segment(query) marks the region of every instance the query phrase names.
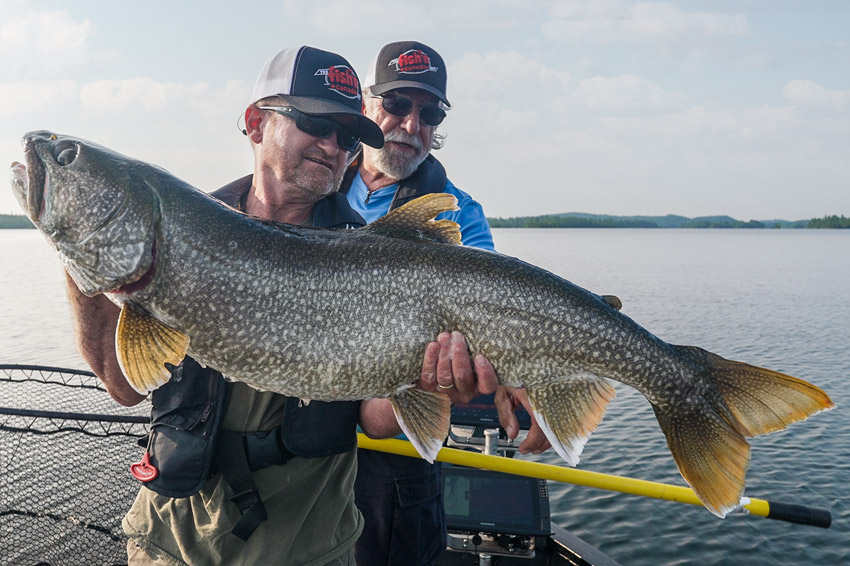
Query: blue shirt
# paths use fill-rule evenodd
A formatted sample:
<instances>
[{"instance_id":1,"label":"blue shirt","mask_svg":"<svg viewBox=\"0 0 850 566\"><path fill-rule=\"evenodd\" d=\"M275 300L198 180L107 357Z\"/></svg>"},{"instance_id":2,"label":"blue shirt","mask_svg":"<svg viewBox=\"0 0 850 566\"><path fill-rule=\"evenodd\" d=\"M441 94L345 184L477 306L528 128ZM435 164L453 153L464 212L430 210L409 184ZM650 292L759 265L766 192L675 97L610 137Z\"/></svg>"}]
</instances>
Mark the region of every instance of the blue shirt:
<instances>
[{"instance_id":1,"label":"blue shirt","mask_svg":"<svg viewBox=\"0 0 850 566\"><path fill-rule=\"evenodd\" d=\"M492 235L481 205L466 193L454 186L451 182L447 180L444 191L455 196L458 201L459 210L441 213L436 219L448 219L455 222L459 225L463 245L490 250L494 250ZM395 184L376 190L370 194L358 170L346 195L350 206L363 217L368 224L387 214L399 184Z\"/></svg>"}]
</instances>

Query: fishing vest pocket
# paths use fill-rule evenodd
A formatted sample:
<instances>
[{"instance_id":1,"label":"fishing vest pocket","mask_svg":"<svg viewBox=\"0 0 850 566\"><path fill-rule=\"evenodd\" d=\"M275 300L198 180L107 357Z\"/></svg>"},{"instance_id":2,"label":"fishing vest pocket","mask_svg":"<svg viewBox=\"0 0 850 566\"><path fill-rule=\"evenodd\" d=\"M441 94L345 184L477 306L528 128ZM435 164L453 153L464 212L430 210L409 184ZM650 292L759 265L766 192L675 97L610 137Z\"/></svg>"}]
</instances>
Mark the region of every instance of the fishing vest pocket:
<instances>
[{"instance_id":1,"label":"fishing vest pocket","mask_svg":"<svg viewBox=\"0 0 850 566\"><path fill-rule=\"evenodd\" d=\"M188 355L179 366L173 370L171 380L152 393L151 430L148 447L151 464L159 470L158 476L144 485L162 495L170 497L188 497L198 492L213 472L213 461L217 434L221 418L224 414L225 384L221 374L209 368L204 368Z\"/></svg>"},{"instance_id":2,"label":"fishing vest pocket","mask_svg":"<svg viewBox=\"0 0 850 566\"><path fill-rule=\"evenodd\" d=\"M325 457L353 450L356 446L356 429L360 405L360 401L337 401L333 402L311 401L307 406L298 398L287 398L282 428L282 440L285 447L293 454L300 457L311 458Z\"/></svg>"}]
</instances>

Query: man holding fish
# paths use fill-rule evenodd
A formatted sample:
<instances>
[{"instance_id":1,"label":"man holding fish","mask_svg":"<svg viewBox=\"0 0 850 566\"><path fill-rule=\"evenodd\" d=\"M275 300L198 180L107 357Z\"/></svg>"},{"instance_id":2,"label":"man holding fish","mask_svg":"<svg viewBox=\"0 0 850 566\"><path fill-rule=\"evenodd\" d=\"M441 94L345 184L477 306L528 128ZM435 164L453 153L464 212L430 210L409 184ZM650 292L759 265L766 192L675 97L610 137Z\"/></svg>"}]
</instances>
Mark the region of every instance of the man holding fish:
<instances>
[{"instance_id":1,"label":"man holding fish","mask_svg":"<svg viewBox=\"0 0 850 566\"><path fill-rule=\"evenodd\" d=\"M387 400L310 402L252 388L240 382L226 382L220 373L188 357L171 371L171 380L152 394L152 431L143 460L133 466L134 475L145 484L124 520L130 564L272 563L353 564L353 546L363 527L363 520L354 503L356 424L372 437L395 436L400 430ZM384 143L380 127L361 114L361 94L357 76L342 56L308 47L280 51L263 69L244 115L245 130L254 151L254 173L217 190L213 196L252 216L291 224L333 228L358 227L365 223L337 189L351 151L362 143L379 149ZM115 335L120 310L104 294L86 297L68 276L68 285L81 353L118 402L132 406L146 398L128 385L116 356ZM428 346L422 368L421 388L437 391L437 379L450 382L456 399L468 401L480 392L494 392L497 382L492 366L482 358L476 361L481 381L475 379L466 345L445 333Z\"/></svg>"},{"instance_id":2,"label":"man holding fish","mask_svg":"<svg viewBox=\"0 0 850 566\"><path fill-rule=\"evenodd\" d=\"M742 505L750 453L747 438L773 432L834 406L828 395L812 384L776 371L726 359L697 347L669 344L617 310L620 302L581 288L550 272L507 256L462 245L457 223L433 218L456 207L457 197L444 193L425 194L360 229L336 230L256 221L154 166L71 136L35 130L22 138L25 163L12 163L12 189L24 211L56 250L83 298L71 290L83 355L121 402L136 403L153 390L152 433L144 458L130 469L152 489L143 490L123 523L141 552L132 562L193 563L350 563L361 519L352 500L356 422L372 435L384 435L364 416L380 397L388 398L399 425L425 460L434 461L449 431L450 398L428 389L439 366L439 349L432 336L444 330L462 330L471 350L493 362L502 385L525 389L533 415L556 452L570 465L577 465L582 450L616 392L610 379L635 388L650 402L679 470L708 511L722 518ZM359 141L380 146L377 125L361 115L357 78L343 58L306 47L277 55L263 71L245 118L245 131L255 148L255 181L238 181L217 194L249 213L319 226L346 226L359 221L330 196L345 161L340 152L353 150ZM282 403L257 391L231 389L211 366L252 387L289 396ZM495 376L479 374L479 391L495 391ZM121 310L87 303L105 293ZM289 200L296 207L291 214L281 212Z\"/></svg>"}]
</instances>

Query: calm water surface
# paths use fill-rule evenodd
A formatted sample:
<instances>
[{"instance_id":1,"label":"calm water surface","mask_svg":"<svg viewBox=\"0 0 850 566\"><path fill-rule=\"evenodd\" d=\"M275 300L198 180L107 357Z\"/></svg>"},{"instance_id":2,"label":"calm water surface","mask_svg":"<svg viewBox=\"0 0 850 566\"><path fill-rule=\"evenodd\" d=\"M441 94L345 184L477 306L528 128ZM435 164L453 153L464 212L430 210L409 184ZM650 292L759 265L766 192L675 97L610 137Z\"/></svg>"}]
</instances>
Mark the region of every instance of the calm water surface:
<instances>
[{"instance_id":1,"label":"calm water surface","mask_svg":"<svg viewBox=\"0 0 850 566\"><path fill-rule=\"evenodd\" d=\"M850 564L850 511L846 497L850 476L850 421L846 415L850 393L845 385L850 374L850 231L728 230L495 230L496 249L543 267L597 293L615 294L624 302L623 312L668 342L701 346L722 356L761 365L803 378L825 389L840 407L775 434L754 439L746 494L757 498L827 508L833 513L833 526L827 530L738 515L721 520L698 507L551 483L553 519L627 566L735 564ZM60 264L55 253L35 230L0 230L0 363L33 363L85 368L74 347ZM635 390L618 385L618 396L584 450L579 468L684 486L648 403ZM562 465L557 456L545 455L545 462Z\"/></svg>"}]
</instances>

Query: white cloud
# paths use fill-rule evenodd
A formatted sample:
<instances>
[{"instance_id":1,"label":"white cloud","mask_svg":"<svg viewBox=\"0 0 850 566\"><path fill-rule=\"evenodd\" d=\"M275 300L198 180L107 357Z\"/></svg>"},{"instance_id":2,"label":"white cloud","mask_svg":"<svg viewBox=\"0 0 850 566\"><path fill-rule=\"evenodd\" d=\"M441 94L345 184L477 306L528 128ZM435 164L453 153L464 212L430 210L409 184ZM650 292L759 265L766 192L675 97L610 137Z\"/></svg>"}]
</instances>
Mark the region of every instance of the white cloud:
<instances>
[{"instance_id":1,"label":"white cloud","mask_svg":"<svg viewBox=\"0 0 850 566\"><path fill-rule=\"evenodd\" d=\"M65 10L29 10L26 5L16 2L0 2L0 13L4 14L0 27L0 69L8 76L41 76L48 74L67 75L84 65L89 59L88 40L94 30L94 24L88 19L76 20Z\"/></svg>"},{"instance_id":2,"label":"white cloud","mask_svg":"<svg viewBox=\"0 0 850 566\"><path fill-rule=\"evenodd\" d=\"M284 0L281 18L290 21L298 21L300 25L307 26L326 36L361 37L371 35L376 38L376 44L389 34L391 38L386 41L401 39L399 35L413 37L436 24L434 18L439 12L434 6L410 0L394 2L390 5L376 2L352 2L348 0L334 0L322 3L320 10L315 3L296 0Z\"/></svg>"},{"instance_id":3,"label":"white cloud","mask_svg":"<svg viewBox=\"0 0 850 566\"><path fill-rule=\"evenodd\" d=\"M573 42L607 43L612 42L630 42L642 40L669 40L681 38L693 39L694 37L739 35L745 33L748 28L746 17L742 15L684 11L674 4L662 2L628 2L621 0L599 0L587 2L576 0L564 0L555 4L551 10L551 20L542 26L543 35L549 39Z\"/></svg>"},{"instance_id":4,"label":"white cloud","mask_svg":"<svg viewBox=\"0 0 850 566\"><path fill-rule=\"evenodd\" d=\"M692 146L711 146L715 144L720 148L723 144L736 143L751 143L753 138L759 138L762 143L780 143L788 138L789 129L795 122L792 108L784 107L757 107L740 109L718 108L708 108L700 106L694 106L681 111L646 117L611 117L602 120L611 134L616 136L637 137L658 141L665 138L675 143L681 143L682 138L693 140Z\"/></svg>"},{"instance_id":5,"label":"white cloud","mask_svg":"<svg viewBox=\"0 0 850 566\"><path fill-rule=\"evenodd\" d=\"M632 74L609 77L599 76L576 81L570 72L552 68L542 62L516 52L512 51L485 54L471 53L450 66L449 73L452 78L454 92L460 93L457 97L468 103L469 99L475 100L500 101L503 107L512 109L518 106L527 111L565 113L575 113L578 108L599 111L612 111L642 109L678 109L684 107L689 99L681 92L668 92L659 84Z\"/></svg>"},{"instance_id":6,"label":"white cloud","mask_svg":"<svg viewBox=\"0 0 850 566\"><path fill-rule=\"evenodd\" d=\"M96 109L102 112L121 112L141 109L146 112L163 109L171 109L197 99L209 98L211 94L209 85L205 83L186 84L169 82L161 82L145 77L123 80L101 80L85 84L81 89L80 96L82 107L88 109Z\"/></svg>"},{"instance_id":7,"label":"white cloud","mask_svg":"<svg viewBox=\"0 0 850 566\"><path fill-rule=\"evenodd\" d=\"M681 92L669 93L656 83L634 75L623 75L614 77L604 77L598 76L580 81L574 95L587 109L612 110L637 109L647 108L652 109L666 109L683 107L687 102L687 97Z\"/></svg>"},{"instance_id":8,"label":"white cloud","mask_svg":"<svg viewBox=\"0 0 850 566\"><path fill-rule=\"evenodd\" d=\"M76 81L68 80L59 80L55 81L0 81L0 118L7 118L28 115L36 115L59 108L76 107L78 96L79 86Z\"/></svg>"},{"instance_id":9,"label":"white cloud","mask_svg":"<svg viewBox=\"0 0 850 566\"><path fill-rule=\"evenodd\" d=\"M825 106L842 109L850 102L850 91L838 91L828 89L810 80L792 80L783 89L783 94L785 98L795 104L802 105L821 106Z\"/></svg>"},{"instance_id":10,"label":"white cloud","mask_svg":"<svg viewBox=\"0 0 850 566\"><path fill-rule=\"evenodd\" d=\"M557 96L574 87L574 83L571 73L550 68L537 60L514 51L507 52L495 52L484 55L477 53L466 54L458 61L449 66L449 75L452 81L452 90L464 97L479 97L485 99L491 99L501 97L521 101L523 107L535 107L538 102L553 95Z\"/></svg>"}]
</instances>

